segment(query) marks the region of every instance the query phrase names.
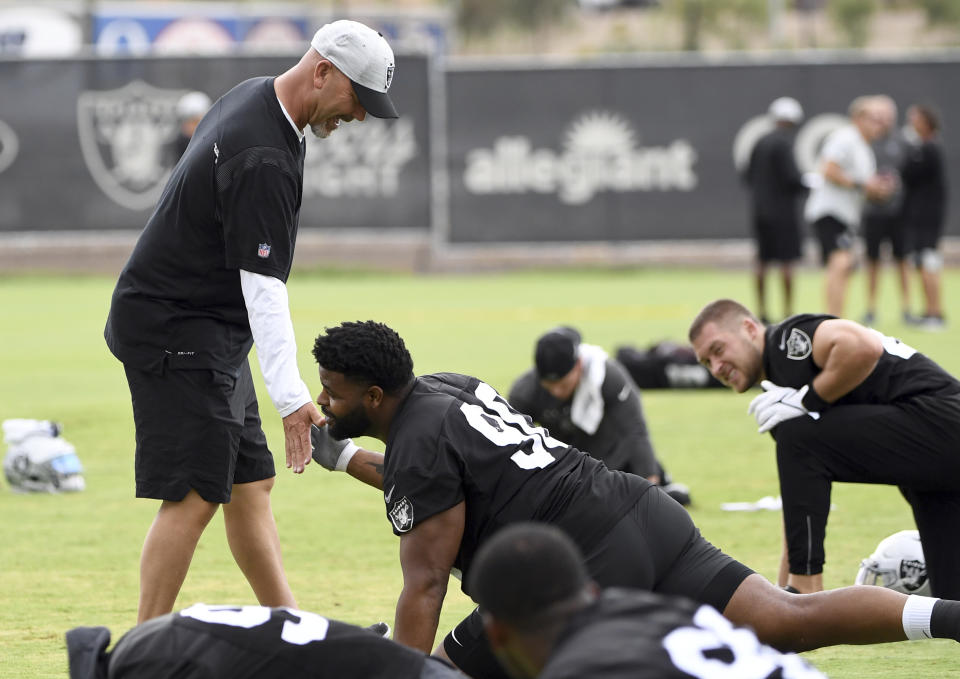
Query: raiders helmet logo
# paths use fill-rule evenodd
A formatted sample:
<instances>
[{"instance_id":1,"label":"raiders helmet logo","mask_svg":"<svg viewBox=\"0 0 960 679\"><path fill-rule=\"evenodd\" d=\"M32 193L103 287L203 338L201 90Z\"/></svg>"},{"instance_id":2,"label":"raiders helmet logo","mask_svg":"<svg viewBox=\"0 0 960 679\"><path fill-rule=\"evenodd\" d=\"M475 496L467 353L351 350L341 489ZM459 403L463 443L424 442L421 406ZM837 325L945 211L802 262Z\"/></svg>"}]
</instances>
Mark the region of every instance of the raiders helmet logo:
<instances>
[{"instance_id":1,"label":"raiders helmet logo","mask_svg":"<svg viewBox=\"0 0 960 679\"><path fill-rule=\"evenodd\" d=\"M394 73L394 65L387 65L386 78L386 87L389 91L390 86L391 86Z\"/></svg>"},{"instance_id":2,"label":"raiders helmet logo","mask_svg":"<svg viewBox=\"0 0 960 679\"><path fill-rule=\"evenodd\" d=\"M787 358L794 360L802 360L809 356L812 350L812 343L808 335L801 330L794 328L787 339L785 345L787 353Z\"/></svg>"},{"instance_id":3,"label":"raiders helmet logo","mask_svg":"<svg viewBox=\"0 0 960 679\"><path fill-rule=\"evenodd\" d=\"M114 202L131 210L147 210L158 200L171 169L171 161L166 157L168 145L176 138L179 128L176 106L184 91L156 88L138 79L120 88L112 90L82 92L77 101L77 119L79 139L83 158L96 184Z\"/></svg>"},{"instance_id":4,"label":"raiders helmet logo","mask_svg":"<svg viewBox=\"0 0 960 679\"><path fill-rule=\"evenodd\" d=\"M412 506L408 499L404 496L395 503L389 514L390 519L395 529L399 532L407 532L412 528L414 519Z\"/></svg>"},{"instance_id":5,"label":"raiders helmet logo","mask_svg":"<svg viewBox=\"0 0 960 679\"><path fill-rule=\"evenodd\" d=\"M916 560L904 559L900 565L900 575L904 589L910 592L914 592L924 585L927 580L927 574L925 562Z\"/></svg>"}]
</instances>

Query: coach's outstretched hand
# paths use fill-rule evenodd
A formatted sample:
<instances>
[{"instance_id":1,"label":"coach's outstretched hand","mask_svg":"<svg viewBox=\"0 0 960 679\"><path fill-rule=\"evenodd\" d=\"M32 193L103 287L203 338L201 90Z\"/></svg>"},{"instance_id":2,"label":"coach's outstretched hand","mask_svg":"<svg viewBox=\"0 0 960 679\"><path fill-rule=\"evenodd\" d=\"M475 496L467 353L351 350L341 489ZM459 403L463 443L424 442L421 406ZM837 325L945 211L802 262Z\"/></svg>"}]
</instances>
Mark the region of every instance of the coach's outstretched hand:
<instances>
[{"instance_id":1,"label":"coach's outstretched hand","mask_svg":"<svg viewBox=\"0 0 960 679\"><path fill-rule=\"evenodd\" d=\"M315 423L323 423L323 417L313 402L308 401L299 408L282 419L285 438L286 466L296 473L302 473L310 461L312 448L310 437L310 426Z\"/></svg>"},{"instance_id":2,"label":"coach's outstretched hand","mask_svg":"<svg viewBox=\"0 0 960 679\"><path fill-rule=\"evenodd\" d=\"M748 413L754 416L759 426L758 433L765 433L784 421L804 415L808 415L814 419L819 419L819 413L808 411L802 403L802 399L809 389L809 385L805 385L799 389L779 386L767 380L761 382L764 393L754 398L748 408Z\"/></svg>"},{"instance_id":3,"label":"coach's outstretched hand","mask_svg":"<svg viewBox=\"0 0 960 679\"><path fill-rule=\"evenodd\" d=\"M341 440L334 439L330 434L327 426L318 427L317 425L311 425L312 458L319 464L330 471L345 471L350 460L359 449L357 445L349 438Z\"/></svg>"}]
</instances>

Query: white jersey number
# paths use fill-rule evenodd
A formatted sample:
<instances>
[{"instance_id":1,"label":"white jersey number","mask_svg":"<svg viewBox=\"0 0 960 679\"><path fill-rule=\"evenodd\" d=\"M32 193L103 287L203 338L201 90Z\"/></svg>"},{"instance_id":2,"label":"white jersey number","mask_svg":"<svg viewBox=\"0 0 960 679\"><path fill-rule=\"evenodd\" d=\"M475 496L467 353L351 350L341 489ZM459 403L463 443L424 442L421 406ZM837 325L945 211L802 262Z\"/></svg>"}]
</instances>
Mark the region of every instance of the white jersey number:
<instances>
[{"instance_id":1,"label":"white jersey number","mask_svg":"<svg viewBox=\"0 0 960 679\"><path fill-rule=\"evenodd\" d=\"M676 668L700 679L766 679L774 675L786 679L825 679L824 675L793 654L784 654L760 643L751 629L736 628L716 610L708 606L701 606L694 616L695 627L682 627L674 630L664 637L663 644Z\"/></svg>"},{"instance_id":2,"label":"white jersey number","mask_svg":"<svg viewBox=\"0 0 960 679\"><path fill-rule=\"evenodd\" d=\"M871 327L870 331L880 338L885 351L890 354L904 359L908 359L916 353L916 350L910 346L895 338L884 335Z\"/></svg>"},{"instance_id":3,"label":"white jersey number","mask_svg":"<svg viewBox=\"0 0 960 679\"><path fill-rule=\"evenodd\" d=\"M259 606L210 606L202 604L196 604L181 611L180 615L204 622L227 625L247 629L265 624L271 617L271 608ZM329 620L316 614L284 607L290 614L299 618L299 621L286 620L282 626L281 639L294 645L304 645L313 641L322 641L326 636L329 626Z\"/></svg>"},{"instance_id":4,"label":"white jersey number","mask_svg":"<svg viewBox=\"0 0 960 679\"><path fill-rule=\"evenodd\" d=\"M519 446L530 443L531 452L517 451L511 455L511 460L522 469L544 468L557 459L546 449L551 448L567 448L565 444L551 437L545 428L531 425L525 416L512 411L504 400L488 384L480 382L476 389L475 394L485 407L463 403L460 408L469 424L491 442L498 446Z\"/></svg>"}]
</instances>

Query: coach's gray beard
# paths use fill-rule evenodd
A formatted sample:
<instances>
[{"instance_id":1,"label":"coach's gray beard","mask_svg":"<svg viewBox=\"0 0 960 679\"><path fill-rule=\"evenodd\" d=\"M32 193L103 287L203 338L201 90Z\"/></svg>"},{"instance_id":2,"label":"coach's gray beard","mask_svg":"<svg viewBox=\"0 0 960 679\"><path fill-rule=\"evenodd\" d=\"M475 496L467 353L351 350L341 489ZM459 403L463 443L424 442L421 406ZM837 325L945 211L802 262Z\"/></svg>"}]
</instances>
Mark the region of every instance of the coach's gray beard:
<instances>
[{"instance_id":1,"label":"coach's gray beard","mask_svg":"<svg viewBox=\"0 0 960 679\"><path fill-rule=\"evenodd\" d=\"M342 122L339 118L334 118L334 123L331 127L331 121L328 119L317 125L311 125L311 130L315 137L319 139L325 139L329 137L331 133L339 127Z\"/></svg>"}]
</instances>

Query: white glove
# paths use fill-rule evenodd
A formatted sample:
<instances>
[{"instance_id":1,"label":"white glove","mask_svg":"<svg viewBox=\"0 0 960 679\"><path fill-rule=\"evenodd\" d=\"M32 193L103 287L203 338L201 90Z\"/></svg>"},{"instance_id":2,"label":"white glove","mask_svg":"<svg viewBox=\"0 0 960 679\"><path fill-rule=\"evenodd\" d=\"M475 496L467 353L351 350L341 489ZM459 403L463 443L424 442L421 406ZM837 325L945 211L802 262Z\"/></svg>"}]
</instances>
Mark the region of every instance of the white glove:
<instances>
[{"instance_id":1,"label":"white glove","mask_svg":"<svg viewBox=\"0 0 960 679\"><path fill-rule=\"evenodd\" d=\"M350 438L339 440L333 438L330 434L327 426L319 427L311 424L312 457L318 464L331 471L345 471L351 458L360 449Z\"/></svg>"},{"instance_id":2,"label":"white glove","mask_svg":"<svg viewBox=\"0 0 960 679\"><path fill-rule=\"evenodd\" d=\"M784 421L804 415L808 415L814 419L819 419L820 413L808 411L802 404L802 400L809 388L808 384L799 389L778 386L767 380L763 380L760 385L765 391L752 400L748 408L748 414L753 414L759 426L758 433L765 433Z\"/></svg>"}]
</instances>

